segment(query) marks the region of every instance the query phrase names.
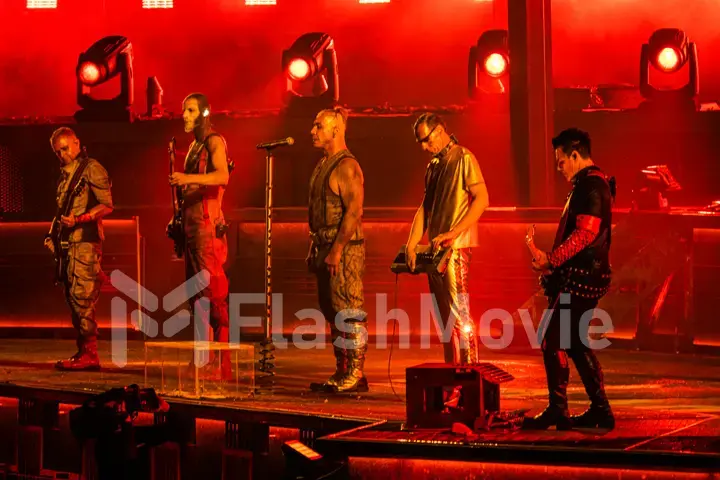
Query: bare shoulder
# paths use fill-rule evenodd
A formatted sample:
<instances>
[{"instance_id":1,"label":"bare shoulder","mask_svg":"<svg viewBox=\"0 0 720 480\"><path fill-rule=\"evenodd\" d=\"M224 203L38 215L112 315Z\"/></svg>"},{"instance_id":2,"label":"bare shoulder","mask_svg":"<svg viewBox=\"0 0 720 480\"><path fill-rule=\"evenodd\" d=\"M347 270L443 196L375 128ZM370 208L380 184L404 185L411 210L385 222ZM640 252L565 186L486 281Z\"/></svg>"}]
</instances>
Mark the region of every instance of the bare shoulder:
<instances>
[{"instance_id":1,"label":"bare shoulder","mask_svg":"<svg viewBox=\"0 0 720 480\"><path fill-rule=\"evenodd\" d=\"M225 142L223 137L219 134L215 134L207 138L206 142L207 142L208 149L212 150L221 149L225 150Z\"/></svg>"},{"instance_id":2,"label":"bare shoulder","mask_svg":"<svg viewBox=\"0 0 720 480\"><path fill-rule=\"evenodd\" d=\"M340 161L336 170L339 176L346 179L358 178L362 178L363 175L361 167L358 161L354 158L350 157L347 157Z\"/></svg>"}]
</instances>

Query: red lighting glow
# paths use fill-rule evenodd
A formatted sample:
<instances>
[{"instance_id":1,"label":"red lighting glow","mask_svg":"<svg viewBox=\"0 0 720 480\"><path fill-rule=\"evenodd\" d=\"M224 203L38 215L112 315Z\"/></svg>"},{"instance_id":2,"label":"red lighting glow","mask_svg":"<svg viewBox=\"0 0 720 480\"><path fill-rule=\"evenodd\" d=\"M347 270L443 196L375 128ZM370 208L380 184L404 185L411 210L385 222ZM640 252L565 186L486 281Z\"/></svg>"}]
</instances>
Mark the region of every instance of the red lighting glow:
<instances>
[{"instance_id":1,"label":"red lighting glow","mask_svg":"<svg viewBox=\"0 0 720 480\"><path fill-rule=\"evenodd\" d=\"M80 79L83 83L87 85L91 85L95 83L99 80L100 76L100 71L97 65L93 63L89 62L84 62L81 66L79 74Z\"/></svg>"},{"instance_id":2,"label":"red lighting glow","mask_svg":"<svg viewBox=\"0 0 720 480\"><path fill-rule=\"evenodd\" d=\"M659 53L657 57L657 62L660 68L664 71L668 72L674 70L677 66L679 62L679 56L677 52L674 48L667 47L662 49Z\"/></svg>"},{"instance_id":3,"label":"red lighting glow","mask_svg":"<svg viewBox=\"0 0 720 480\"><path fill-rule=\"evenodd\" d=\"M362 4L369 4L386 3L390 3L390 0L359 0L359 3Z\"/></svg>"},{"instance_id":4,"label":"red lighting glow","mask_svg":"<svg viewBox=\"0 0 720 480\"><path fill-rule=\"evenodd\" d=\"M245 5L248 6L271 5L276 5L276 0L245 0Z\"/></svg>"},{"instance_id":5,"label":"red lighting glow","mask_svg":"<svg viewBox=\"0 0 720 480\"><path fill-rule=\"evenodd\" d=\"M507 62L504 56L497 53L493 53L486 57L484 64L484 68L488 74L494 77L498 77L504 74L507 68Z\"/></svg>"},{"instance_id":6,"label":"red lighting glow","mask_svg":"<svg viewBox=\"0 0 720 480\"><path fill-rule=\"evenodd\" d=\"M309 75L310 71L310 66L306 60L299 58L292 60L289 65L288 70L289 76L295 80L302 80L306 79Z\"/></svg>"}]
</instances>

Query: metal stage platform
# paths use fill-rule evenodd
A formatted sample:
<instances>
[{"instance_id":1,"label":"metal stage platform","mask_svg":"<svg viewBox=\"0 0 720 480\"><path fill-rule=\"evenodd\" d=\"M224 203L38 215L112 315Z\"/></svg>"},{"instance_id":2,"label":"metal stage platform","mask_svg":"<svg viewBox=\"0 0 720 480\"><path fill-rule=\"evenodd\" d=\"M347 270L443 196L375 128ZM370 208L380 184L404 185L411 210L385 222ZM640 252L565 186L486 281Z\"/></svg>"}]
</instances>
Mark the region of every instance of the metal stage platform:
<instances>
[{"instance_id":1,"label":"metal stage platform","mask_svg":"<svg viewBox=\"0 0 720 480\"><path fill-rule=\"evenodd\" d=\"M599 352L605 371L607 388L618 422L614 431L527 432L510 428L477 431L469 436L438 430L406 430L405 371L410 366L437 361L442 355L438 345L425 350L415 346L409 349L395 349L389 365L389 351L371 347L366 368L370 386L369 393L339 395L312 393L307 387L310 382L324 380L333 365L331 348L301 350L293 348L277 351L277 372L274 389L236 402L204 401L163 397L171 405L167 414L139 414L138 425L161 425L170 417L189 433L182 445L169 442L149 449L154 478L218 478L242 470L232 478L295 478L301 467L316 471L317 477L305 472L306 478L434 478L462 478L467 475L485 478L524 478L553 475L577 478L661 478L673 471L674 478L709 478L720 473L720 358L613 350ZM142 342L129 342L128 366L121 368L112 367L109 342L99 344L104 368L98 372L63 372L53 369L54 362L75 348L69 340L4 340L0 356L0 428L7 434L0 436L0 471L31 474L38 478L87 478L93 467L87 444L79 445L69 431L69 411L99 392L143 381ZM483 359L510 373L515 379L500 385L502 411L526 410L532 415L545 406L546 390L540 352L483 350ZM309 459L304 467L283 453L283 444L296 439L322 455L317 467ZM586 396L576 374L572 369L569 396L572 414L586 407Z\"/></svg>"}]
</instances>

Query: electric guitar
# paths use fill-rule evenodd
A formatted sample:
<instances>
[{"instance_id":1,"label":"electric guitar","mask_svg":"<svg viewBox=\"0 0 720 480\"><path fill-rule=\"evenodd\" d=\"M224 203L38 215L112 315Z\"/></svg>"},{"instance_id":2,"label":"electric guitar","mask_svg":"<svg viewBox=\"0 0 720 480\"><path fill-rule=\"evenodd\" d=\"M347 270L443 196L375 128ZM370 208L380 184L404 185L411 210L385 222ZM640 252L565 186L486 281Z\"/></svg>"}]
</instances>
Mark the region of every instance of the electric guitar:
<instances>
[{"instance_id":1,"label":"electric guitar","mask_svg":"<svg viewBox=\"0 0 720 480\"><path fill-rule=\"evenodd\" d=\"M59 207L55 216L52 221L50 230L46 237L50 239L52 243L55 262L55 276L54 280L55 286L66 278L67 260L67 256L69 248L69 243L67 239L69 233L61 221L62 216L68 216L72 210L74 200L82 191L85 187L87 182L85 178L81 177L73 188L68 191L63 205ZM81 164L76 168L84 169L85 165Z\"/></svg>"},{"instance_id":2,"label":"electric guitar","mask_svg":"<svg viewBox=\"0 0 720 480\"><path fill-rule=\"evenodd\" d=\"M563 278L561 270L550 270L548 269L540 273L539 282L544 290L546 295L551 296L558 292L563 285L562 282ZM536 246L534 241L535 229L535 225L533 224L527 228L525 242L532 256L533 261L535 261L541 257L542 251Z\"/></svg>"},{"instance_id":3,"label":"electric guitar","mask_svg":"<svg viewBox=\"0 0 720 480\"><path fill-rule=\"evenodd\" d=\"M175 254L178 258L182 258L185 247L185 237L183 225L182 210L181 206L182 198L182 188L179 186L171 186L173 212L173 217L169 224L166 231L167 235L174 243L174 250ZM174 136L169 143L169 172L171 176L174 172L175 158L175 148L176 142Z\"/></svg>"}]
</instances>

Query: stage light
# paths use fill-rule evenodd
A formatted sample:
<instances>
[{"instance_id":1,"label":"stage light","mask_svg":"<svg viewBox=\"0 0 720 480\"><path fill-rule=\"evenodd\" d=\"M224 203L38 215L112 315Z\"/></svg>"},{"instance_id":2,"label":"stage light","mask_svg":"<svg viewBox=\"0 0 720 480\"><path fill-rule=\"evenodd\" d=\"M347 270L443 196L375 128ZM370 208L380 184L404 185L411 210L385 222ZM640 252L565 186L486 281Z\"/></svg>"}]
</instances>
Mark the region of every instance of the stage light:
<instances>
[{"instance_id":1,"label":"stage light","mask_svg":"<svg viewBox=\"0 0 720 480\"><path fill-rule=\"evenodd\" d=\"M291 62L288 68L288 72L289 76L296 80L305 80L310 73L310 66L307 61L301 58L299 58L291 61Z\"/></svg>"},{"instance_id":2,"label":"stage light","mask_svg":"<svg viewBox=\"0 0 720 480\"><path fill-rule=\"evenodd\" d=\"M674 28L665 28L654 31L646 44L642 44L640 63L640 92L645 99L652 101L662 100L664 102L685 102L694 106L694 102L699 92L699 74L696 43L692 42L684 31ZM651 83L651 65L661 75L674 74L682 69L687 63L688 67L687 83L677 88L658 88Z\"/></svg>"},{"instance_id":3,"label":"stage light","mask_svg":"<svg viewBox=\"0 0 720 480\"><path fill-rule=\"evenodd\" d=\"M245 5L247 6L268 5L276 5L276 0L245 0Z\"/></svg>"},{"instance_id":4,"label":"stage light","mask_svg":"<svg viewBox=\"0 0 720 480\"><path fill-rule=\"evenodd\" d=\"M509 75L509 64L508 35L507 30L490 30L483 33L479 38L476 45L470 48L468 64L468 93L471 99L477 99L481 93L498 94L507 92L507 82Z\"/></svg>"},{"instance_id":5,"label":"stage light","mask_svg":"<svg viewBox=\"0 0 720 480\"><path fill-rule=\"evenodd\" d=\"M80 54L76 71L77 81L77 101L81 109L75 114L76 120L108 120L112 121L121 120L130 120L132 115L130 111L133 101L133 94L132 45L126 37L120 36L108 36L96 42L86 51ZM121 75L121 92L112 99L95 99L90 96L91 89L108 81L118 75Z\"/></svg>"},{"instance_id":6,"label":"stage light","mask_svg":"<svg viewBox=\"0 0 720 480\"><path fill-rule=\"evenodd\" d=\"M99 66L91 62L85 62L80 66L79 73L80 79L84 85L94 85L99 81L100 77L100 71Z\"/></svg>"},{"instance_id":7,"label":"stage light","mask_svg":"<svg viewBox=\"0 0 720 480\"><path fill-rule=\"evenodd\" d=\"M173 8L173 0L142 0L142 8L151 9L164 9Z\"/></svg>"},{"instance_id":8,"label":"stage light","mask_svg":"<svg viewBox=\"0 0 720 480\"><path fill-rule=\"evenodd\" d=\"M286 86L284 94L284 101L287 107L314 110L331 107L337 104L339 100L339 79L337 65L337 56L333 39L327 34L319 32L303 34L282 54L282 67L286 80Z\"/></svg>"},{"instance_id":9,"label":"stage light","mask_svg":"<svg viewBox=\"0 0 720 480\"><path fill-rule=\"evenodd\" d=\"M507 62L504 56L500 54L496 53L492 53L485 59L484 64L485 71L491 76L496 77L502 76L505 72L507 68Z\"/></svg>"},{"instance_id":10,"label":"stage light","mask_svg":"<svg viewBox=\"0 0 720 480\"><path fill-rule=\"evenodd\" d=\"M27 0L26 8L31 9L52 9L57 8L57 0Z\"/></svg>"},{"instance_id":11,"label":"stage light","mask_svg":"<svg viewBox=\"0 0 720 480\"><path fill-rule=\"evenodd\" d=\"M657 63L660 69L666 72L670 72L674 71L677 67L679 63L679 56L674 48L663 48L657 56Z\"/></svg>"},{"instance_id":12,"label":"stage light","mask_svg":"<svg viewBox=\"0 0 720 480\"><path fill-rule=\"evenodd\" d=\"M675 192L683 190L681 186L674 177L670 171L667 165L653 165L645 168L640 171L631 195L632 199L632 210L666 210L670 208L669 202L665 195L669 192Z\"/></svg>"}]
</instances>

